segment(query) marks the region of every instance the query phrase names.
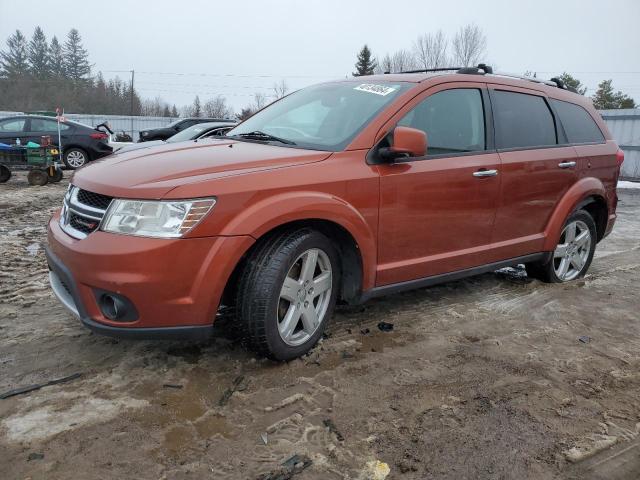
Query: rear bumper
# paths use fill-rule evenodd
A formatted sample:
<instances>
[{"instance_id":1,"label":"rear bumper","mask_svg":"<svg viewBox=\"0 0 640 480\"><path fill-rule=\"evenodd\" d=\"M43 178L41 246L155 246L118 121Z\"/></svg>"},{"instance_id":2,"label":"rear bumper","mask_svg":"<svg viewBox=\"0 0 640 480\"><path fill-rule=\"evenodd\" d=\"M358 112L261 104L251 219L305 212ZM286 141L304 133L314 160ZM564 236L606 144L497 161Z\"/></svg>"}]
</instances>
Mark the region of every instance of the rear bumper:
<instances>
[{"instance_id":1,"label":"rear bumper","mask_svg":"<svg viewBox=\"0 0 640 480\"><path fill-rule=\"evenodd\" d=\"M253 243L252 237L216 237L163 240L111 234L98 231L81 240L74 239L60 229L57 213L50 221L48 235L49 245L46 249L51 287L62 304L82 321L84 325L97 333L119 337L154 338L179 338L200 339L209 336L227 280L243 254ZM118 320L107 318L99 301L104 292L123 297L132 305L134 314Z\"/></svg>"}]
</instances>

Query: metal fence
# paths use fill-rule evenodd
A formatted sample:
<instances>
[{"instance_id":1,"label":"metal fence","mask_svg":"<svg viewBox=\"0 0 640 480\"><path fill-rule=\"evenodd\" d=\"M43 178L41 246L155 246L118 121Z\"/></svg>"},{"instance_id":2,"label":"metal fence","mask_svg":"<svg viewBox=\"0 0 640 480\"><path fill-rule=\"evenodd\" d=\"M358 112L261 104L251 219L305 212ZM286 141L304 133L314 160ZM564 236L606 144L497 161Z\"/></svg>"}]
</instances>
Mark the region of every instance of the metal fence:
<instances>
[{"instance_id":1,"label":"metal fence","mask_svg":"<svg viewBox=\"0 0 640 480\"><path fill-rule=\"evenodd\" d=\"M621 171L621 178L629 180L640 181L640 109L619 109L615 110L601 110L600 113L611 133L613 137L625 154L625 159Z\"/></svg>"},{"instance_id":2,"label":"metal fence","mask_svg":"<svg viewBox=\"0 0 640 480\"><path fill-rule=\"evenodd\" d=\"M640 109L620 109L618 110L601 110L600 112L614 139L625 153L625 160L622 167L621 175L624 179L640 181ZM123 131L133 136L133 140L138 141L140 130L163 127L176 120L176 118L158 117L76 114L65 114L66 118L94 127L99 124L108 121L113 131L117 133ZM0 111L0 118L23 113L21 112L10 112Z\"/></svg>"},{"instance_id":3,"label":"metal fence","mask_svg":"<svg viewBox=\"0 0 640 480\"><path fill-rule=\"evenodd\" d=\"M93 127L108 121L111 129L116 133L123 131L132 136L134 141L138 140L140 131L145 129L158 128L166 126L177 119L172 117L158 117L136 116L82 114L65 114L65 118ZM0 118L10 116L23 114L21 112L14 112L0 111Z\"/></svg>"}]
</instances>

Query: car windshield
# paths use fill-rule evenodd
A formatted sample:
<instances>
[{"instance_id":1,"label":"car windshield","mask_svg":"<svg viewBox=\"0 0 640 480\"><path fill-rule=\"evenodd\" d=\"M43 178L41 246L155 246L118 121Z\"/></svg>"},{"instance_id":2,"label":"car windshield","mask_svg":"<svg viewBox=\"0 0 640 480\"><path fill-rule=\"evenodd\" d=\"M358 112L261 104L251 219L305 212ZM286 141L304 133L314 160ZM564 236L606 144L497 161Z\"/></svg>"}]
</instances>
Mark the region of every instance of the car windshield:
<instances>
[{"instance_id":1,"label":"car windshield","mask_svg":"<svg viewBox=\"0 0 640 480\"><path fill-rule=\"evenodd\" d=\"M194 125L183 130L168 138L166 141L171 143L192 140L196 138L206 130L211 129L211 124L203 123Z\"/></svg>"},{"instance_id":2,"label":"car windshield","mask_svg":"<svg viewBox=\"0 0 640 480\"><path fill-rule=\"evenodd\" d=\"M411 84L403 82L384 82L376 81L372 83L340 82L316 85L297 91L265 108L230 131L227 135L304 148L337 151L344 149L366 124L401 92L409 88Z\"/></svg>"}]
</instances>

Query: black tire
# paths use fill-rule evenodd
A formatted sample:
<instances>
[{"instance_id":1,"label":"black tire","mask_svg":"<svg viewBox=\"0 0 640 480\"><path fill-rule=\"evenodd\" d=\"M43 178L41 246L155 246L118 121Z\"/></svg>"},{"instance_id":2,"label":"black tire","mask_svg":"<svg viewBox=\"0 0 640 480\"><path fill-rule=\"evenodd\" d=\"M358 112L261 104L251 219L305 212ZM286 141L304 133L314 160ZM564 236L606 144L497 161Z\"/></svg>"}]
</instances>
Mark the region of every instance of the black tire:
<instances>
[{"instance_id":1,"label":"black tire","mask_svg":"<svg viewBox=\"0 0 640 480\"><path fill-rule=\"evenodd\" d=\"M11 170L9 170L6 166L2 165L0 165L0 183L4 183L8 181L11 178L12 174Z\"/></svg>"},{"instance_id":2,"label":"black tire","mask_svg":"<svg viewBox=\"0 0 640 480\"><path fill-rule=\"evenodd\" d=\"M48 181L54 183L60 182L63 178L63 171L59 168L54 168L53 171L53 175L51 175L48 170Z\"/></svg>"},{"instance_id":3,"label":"black tire","mask_svg":"<svg viewBox=\"0 0 640 480\"><path fill-rule=\"evenodd\" d=\"M48 173L44 170L38 169L34 169L29 171L27 178L30 185L35 186L45 186L48 182Z\"/></svg>"},{"instance_id":4,"label":"black tire","mask_svg":"<svg viewBox=\"0 0 640 480\"><path fill-rule=\"evenodd\" d=\"M81 167L87 164L89 160L89 156L85 150L76 147L72 147L64 150L63 161L66 167L70 169L76 169Z\"/></svg>"},{"instance_id":5,"label":"black tire","mask_svg":"<svg viewBox=\"0 0 640 480\"><path fill-rule=\"evenodd\" d=\"M588 253L586 260L577 274L569 279L563 279L559 277L556 271L561 259L554 256L547 262L539 262L529 263L525 265L528 276L532 277L547 283L562 283L580 278L584 276L589 268L593 258L597 241L597 231L595 222L589 213L584 210L577 210L568 217L563 226L563 232L568 225L574 222L581 222L586 225L590 234L590 241ZM562 244L564 235L562 234L558 244Z\"/></svg>"},{"instance_id":6,"label":"black tire","mask_svg":"<svg viewBox=\"0 0 640 480\"><path fill-rule=\"evenodd\" d=\"M340 279L340 264L337 252L331 241L321 233L310 229L302 229L282 232L270 236L259 243L247 260L240 275L236 297L236 305L237 319L242 327L248 346L259 354L278 361L290 360L301 356L308 352L320 339L332 314L336 301ZM323 252L329 260L331 268L331 290L325 315L319 319L315 332L302 344L293 346L285 342L279 331L279 310L282 301L280 297L285 278L296 263L310 249L317 249Z\"/></svg>"}]
</instances>

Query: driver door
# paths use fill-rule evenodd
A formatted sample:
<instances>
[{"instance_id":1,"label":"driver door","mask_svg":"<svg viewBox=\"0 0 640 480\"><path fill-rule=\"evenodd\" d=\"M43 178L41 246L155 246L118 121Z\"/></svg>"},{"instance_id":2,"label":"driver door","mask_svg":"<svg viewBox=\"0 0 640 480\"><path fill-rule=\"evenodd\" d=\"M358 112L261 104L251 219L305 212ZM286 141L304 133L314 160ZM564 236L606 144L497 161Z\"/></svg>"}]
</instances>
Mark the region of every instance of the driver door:
<instances>
[{"instance_id":1,"label":"driver door","mask_svg":"<svg viewBox=\"0 0 640 480\"><path fill-rule=\"evenodd\" d=\"M500 159L494 148L489 103L485 85L459 82L441 85L431 88L413 100L396 114L386 126L389 131L397 125L415 128L425 131L427 136L427 155L377 166L380 176L380 194L377 286L403 282L478 266L495 261L495 253L491 247L491 239L500 189Z\"/></svg>"}]
</instances>

